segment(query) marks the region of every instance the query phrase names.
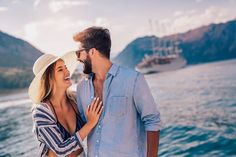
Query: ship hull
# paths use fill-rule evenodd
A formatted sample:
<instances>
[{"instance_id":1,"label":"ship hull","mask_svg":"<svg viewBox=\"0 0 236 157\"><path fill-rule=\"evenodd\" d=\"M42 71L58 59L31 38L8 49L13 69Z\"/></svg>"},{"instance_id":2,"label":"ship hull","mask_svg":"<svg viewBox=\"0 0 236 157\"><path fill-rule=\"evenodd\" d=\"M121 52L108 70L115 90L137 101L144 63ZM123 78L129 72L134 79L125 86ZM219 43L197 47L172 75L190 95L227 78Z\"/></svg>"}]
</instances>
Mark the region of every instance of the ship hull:
<instances>
[{"instance_id":1,"label":"ship hull","mask_svg":"<svg viewBox=\"0 0 236 157\"><path fill-rule=\"evenodd\" d=\"M155 64L151 66L143 68L137 68L139 67L134 68L137 69L135 70L141 73L147 74L148 73L155 73L169 71L175 70L185 67L187 63L185 59L181 56L180 56L176 58L171 61L170 63L166 64Z\"/></svg>"}]
</instances>

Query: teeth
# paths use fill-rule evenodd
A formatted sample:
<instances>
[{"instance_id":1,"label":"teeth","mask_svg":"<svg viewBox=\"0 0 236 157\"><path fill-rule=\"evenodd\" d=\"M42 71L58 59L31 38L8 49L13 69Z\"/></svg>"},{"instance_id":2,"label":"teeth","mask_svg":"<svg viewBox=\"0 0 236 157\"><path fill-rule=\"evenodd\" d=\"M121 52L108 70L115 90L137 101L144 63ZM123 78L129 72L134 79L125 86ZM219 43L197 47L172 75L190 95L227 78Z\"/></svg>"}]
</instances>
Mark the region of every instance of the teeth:
<instances>
[{"instance_id":1,"label":"teeth","mask_svg":"<svg viewBox=\"0 0 236 157\"><path fill-rule=\"evenodd\" d=\"M71 78L69 76L64 79L67 80Z\"/></svg>"}]
</instances>

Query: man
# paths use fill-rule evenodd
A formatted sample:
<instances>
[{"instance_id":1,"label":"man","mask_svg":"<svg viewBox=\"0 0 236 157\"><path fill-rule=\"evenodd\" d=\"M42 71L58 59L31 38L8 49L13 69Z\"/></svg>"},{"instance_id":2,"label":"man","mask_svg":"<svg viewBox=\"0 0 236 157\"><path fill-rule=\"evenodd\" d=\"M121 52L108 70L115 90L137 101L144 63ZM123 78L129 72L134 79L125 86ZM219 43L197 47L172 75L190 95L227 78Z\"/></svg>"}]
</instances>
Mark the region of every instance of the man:
<instances>
[{"instance_id":1,"label":"man","mask_svg":"<svg viewBox=\"0 0 236 157\"><path fill-rule=\"evenodd\" d=\"M159 137L159 130L161 126L160 114L148 87L143 75L133 70L127 69L112 63L110 60L110 54L111 42L109 30L101 27L90 27L79 33L74 36L74 40L80 43L80 48L76 52L78 60L84 64L84 73L89 75L78 84L77 91L77 95L78 107L83 119L86 121L85 111L92 100L97 97L103 101L103 112L97 125L88 137L87 141L88 147L88 157L156 157L158 153Z\"/></svg>"}]
</instances>

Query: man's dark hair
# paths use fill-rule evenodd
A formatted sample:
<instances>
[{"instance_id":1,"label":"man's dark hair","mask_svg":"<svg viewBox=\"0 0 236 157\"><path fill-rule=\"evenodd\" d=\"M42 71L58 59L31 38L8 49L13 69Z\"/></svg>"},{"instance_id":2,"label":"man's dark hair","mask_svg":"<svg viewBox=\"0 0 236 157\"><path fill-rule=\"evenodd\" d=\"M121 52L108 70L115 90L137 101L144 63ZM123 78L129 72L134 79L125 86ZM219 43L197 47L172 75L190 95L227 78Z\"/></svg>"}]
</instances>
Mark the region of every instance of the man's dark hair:
<instances>
[{"instance_id":1,"label":"man's dark hair","mask_svg":"<svg viewBox=\"0 0 236 157\"><path fill-rule=\"evenodd\" d=\"M81 32L77 33L74 37L74 40L81 43L83 48L85 48L88 53L88 50L92 48L96 48L102 55L109 59L110 57L111 42L109 30L107 29L106 28L93 26L94 27L90 27Z\"/></svg>"}]
</instances>

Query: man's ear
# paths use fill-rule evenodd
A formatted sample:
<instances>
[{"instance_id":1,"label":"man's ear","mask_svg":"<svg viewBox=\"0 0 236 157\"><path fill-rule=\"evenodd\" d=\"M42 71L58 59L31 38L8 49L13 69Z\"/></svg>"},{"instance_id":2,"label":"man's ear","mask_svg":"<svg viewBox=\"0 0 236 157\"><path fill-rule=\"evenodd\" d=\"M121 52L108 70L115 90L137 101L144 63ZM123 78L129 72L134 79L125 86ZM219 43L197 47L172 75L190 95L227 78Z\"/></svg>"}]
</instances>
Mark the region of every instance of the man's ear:
<instances>
[{"instance_id":1,"label":"man's ear","mask_svg":"<svg viewBox=\"0 0 236 157\"><path fill-rule=\"evenodd\" d=\"M89 55L93 55L95 51L95 48L93 48L89 50Z\"/></svg>"}]
</instances>

